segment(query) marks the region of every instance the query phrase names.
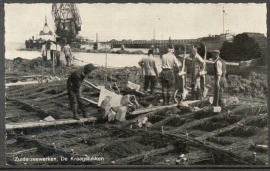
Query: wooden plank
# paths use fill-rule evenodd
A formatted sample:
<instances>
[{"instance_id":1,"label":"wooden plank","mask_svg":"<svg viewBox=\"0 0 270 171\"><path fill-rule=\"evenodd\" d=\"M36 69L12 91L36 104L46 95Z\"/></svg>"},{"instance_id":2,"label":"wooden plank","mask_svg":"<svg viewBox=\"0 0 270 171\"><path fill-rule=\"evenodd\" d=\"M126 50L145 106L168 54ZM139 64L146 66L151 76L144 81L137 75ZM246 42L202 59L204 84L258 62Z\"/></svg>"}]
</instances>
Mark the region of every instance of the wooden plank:
<instances>
[{"instance_id":1,"label":"wooden plank","mask_svg":"<svg viewBox=\"0 0 270 171\"><path fill-rule=\"evenodd\" d=\"M98 102L95 102L89 99L82 97L81 96L82 99L95 105L98 105Z\"/></svg>"},{"instance_id":2,"label":"wooden plank","mask_svg":"<svg viewBox=\"0 0 270 171\"><path fill-rule=\"evenodd\" d=\"M211 152L220 155L220 154L224 154L228 157L232 157L232 159L237 159L241 162L246 164L250 164L250 160L244 158L244 156L242 156L233 152L234 151L226 150L223 148L219 148L219 146L215 146L217 145L210 142L202 142L198 140L191 137L187 138L183 135L171 133L164 132L165 135L176 138L180 142L187 142L185 143L189 146L192 146L204 151ZM258 159L254 162L254 164L258 164L260 165L265 164L264 162Z\"/></svg>"},{"instance_id":3,"label":"wooden plank","mask_svg":"<svg viewBox=\"0 0 270 171\"><path fill-rule=\"evenodd\" d=\"M36 80L34 81L23 82L9 83L5 83L5 87L16 86L24 85L33 84L41 84Z\"/></svg>"},{"instance_id":4,"label":"wooden plank","mask_svg":"<svg viewBox=\"0 0 270 171\"><path fill-rule=\"evenodd\" d=\"M157 110L166 108L175 107L177 106L177 104L173 104L171 105L159 106L155 106L150 108L146 108L138 109L131 113L129 114L132 115L136 115L145 113L150 112ZM197 103L201 100L194 100L190 101L183 101L189 105L191 105L195 103Z\"/></svg>"},{"instance_id":5,"label":"wooden plank","mask_svg":"<svg viewBox=\"0 0 270 171\"><path fill-rule=\"evenodd\" d=\"M11 77L5 77L5 79L12 79L25 78L31 78L42 77L42 75L28 75L24 76L19 76L15 77L9 76ZM45 77L46 77L46 76L45 75Z\"/></svg>"},{"instance_id":6,"label":"wooden plank","mask_svg":"<svg viewBox=\"0 0 270 171\"><path fill-rule=\"evenodd\" d=\"M30 149L24 150L11 153L5 153L9 156L16 155L28 153L32 152L36 152L37 150L37 148L32 148Z\"/></svg>"},{"instance_id":7,"label":"wooden plank","mask_svg":"<svg viewBox=\"0 0 270 171\"><path fill-rule=\"evenodd\" d=\"M115 161L115 164L127 164L131 162L136 161L143 158L149 156L147 155L152 156L154 156L155 155L167 153L174 150L176 148L172 145L168 145L167 147L162 148L149 151L142 152L142 153L130 156L125 158L121 158Z\"/></svg>"},{"instance_id":8,"label":"wooden plank","mask_svg":"<svg viewBox=\"0 0 270 171\"><path fill-rule=\"evenodd\" d=\"M101 87L99 86L97 86L92 83L85 80L83 81L88 84L92 87L98 90L101 90Z\"/></svg>"},{"instance_id":9,"label":"wooden plank","mask_svg":"<svg viewBox=\"0 0 270 171\"><path fill-rule=\"evenodd\" d=\"M151 108L146 108L138 109L130 113L130 115L137 115L146 113L161 109L165 109L165 108L177 106L177 104L173 104L173 105L158 106L150 107Z\"/></svg>"},{"instance_id":10,"label":"wooden plank","mask_svg":"<svg viewBox=\"0 0 270 171\"><path fill-rule=\"evenodd\" d=\"M52 121L33 122L15 123L6 124L6 130L19 129L30 128L39 127L43 127L55 125L59 125L72 124L77 123L92 122L97 120L97 118L93 117L89 117L91 118L81 118L80 120L68 119L63 119Z\"/></svg>"},{"instance_id":11,"label":"wooden plank","mask_svg":"<svg viewBox=\"0 0 270 171\"><path fill-rule=\"evenodd\" d=\"M242 119L238 122L228 126L229 127L222 128L211 132L203 135L199 137L196 138L197 140L202 141L208 138L216 136L221 134L232 130L237 127L244 125L250 122L265 118L267 117L267 114L263 115L255 116L250 116Z\"/></svg>"}]
</instances>

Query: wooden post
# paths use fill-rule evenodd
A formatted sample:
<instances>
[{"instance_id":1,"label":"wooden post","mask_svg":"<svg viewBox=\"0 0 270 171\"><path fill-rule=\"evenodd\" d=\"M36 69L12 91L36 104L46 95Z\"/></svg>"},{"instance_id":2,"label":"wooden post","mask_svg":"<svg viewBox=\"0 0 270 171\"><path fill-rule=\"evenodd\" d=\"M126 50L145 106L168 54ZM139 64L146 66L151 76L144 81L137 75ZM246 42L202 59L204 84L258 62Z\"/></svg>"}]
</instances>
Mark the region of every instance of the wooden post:
<instances>
[{"instance_id":1,"label":"wooden post","mask_svg":"<svg viewBox=\"0 0 270 171\"><path fill-rule=\"evenodd\" d=\"M41 83L43 84L44 77L43 66L42 68L42 78Z\"/></svg>"},{"instance_id":2,"label":"wooden post","mask_svg":"<svg viewBox=\"0 0 270 171\"><path fill-rule=\"evenodd\" d=\"M55 75L55 69L54 62L55 64L54 59L55 55L55 51L53 49L53 54L52 52L53 56L53 59L52 57L53 62L52 66L53 64L53 78Z\"/></svg>"}]
</instances>

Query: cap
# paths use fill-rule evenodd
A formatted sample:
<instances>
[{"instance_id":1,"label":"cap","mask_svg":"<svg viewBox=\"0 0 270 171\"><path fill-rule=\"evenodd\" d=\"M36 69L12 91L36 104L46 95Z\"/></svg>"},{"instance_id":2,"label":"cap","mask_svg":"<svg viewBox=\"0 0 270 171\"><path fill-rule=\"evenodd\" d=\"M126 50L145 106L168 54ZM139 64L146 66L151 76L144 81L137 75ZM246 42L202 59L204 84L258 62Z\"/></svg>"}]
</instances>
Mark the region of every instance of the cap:
<instances>
[{"instance_id":1,"label":"cap","mask_svg":"<svg viewBox=\"0 0 270 171\"><path fill-rule=\"evenodd\" d=\"M148 51L148 55L153 54L153 52L150 48Z\"/></svg>"},{"instance_id":2,"label":"cap","mask_svg":"<svg viewBox=\"0 0 270 171\"><path fill-rule=\"evenodd\" d=\"M212 53L216 53L220 54L220 51L216 49L211 52Z\"/></svg>"},{"instance_id":3,"label":"cap","mask_svg":"<svg viewBox=\"0 0 270 171\"><path fill-rule=\"evenodd\" d=\"M97 68L92 64L88 64L84 66L84 73L87 74L91 72L95 69Z\"/></svg>"},{"instance_id":4,"label":"cap","mask_svg":"<svg viewBox=\"0 0 270 171\"><path fill-rule=\"evenodd\" d=\"M167 48L172 49L174 48L172 44L168 44L167 47Z\"/></svg>"}]
</instances>

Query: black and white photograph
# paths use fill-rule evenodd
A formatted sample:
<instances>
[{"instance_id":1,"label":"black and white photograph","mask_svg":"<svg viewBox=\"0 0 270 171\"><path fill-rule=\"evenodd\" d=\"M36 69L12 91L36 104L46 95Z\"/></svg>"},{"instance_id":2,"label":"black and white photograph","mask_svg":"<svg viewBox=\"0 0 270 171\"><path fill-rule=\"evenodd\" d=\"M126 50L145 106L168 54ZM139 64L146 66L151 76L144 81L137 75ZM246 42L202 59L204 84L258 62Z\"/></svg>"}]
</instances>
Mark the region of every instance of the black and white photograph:
<instances>
[{"instance_id":1,"label":"black and white photograph","mask_svg":"<svg viewBox=\"0 0 270 171\"><path fill-rule=\"evenodd\" d=\"M268 97L267 26L267 3L35 3L31 3L4 3L5 89L5 151L6 165L23 167L44 166L86 165L93 166L147 166L180 168L198 166L268 166Z\"/></svg>"}]
</instances>

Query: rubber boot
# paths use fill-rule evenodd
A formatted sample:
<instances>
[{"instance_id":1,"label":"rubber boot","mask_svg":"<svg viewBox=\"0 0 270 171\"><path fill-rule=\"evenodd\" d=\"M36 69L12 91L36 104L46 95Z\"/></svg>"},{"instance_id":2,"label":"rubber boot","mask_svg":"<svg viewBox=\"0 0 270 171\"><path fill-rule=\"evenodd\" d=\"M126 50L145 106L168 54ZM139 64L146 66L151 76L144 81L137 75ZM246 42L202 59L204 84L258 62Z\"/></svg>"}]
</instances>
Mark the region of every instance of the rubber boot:
<instances>
[{"instance_id":1,"label":"rubber boot","mask_svg":"<svg viewBox=\"0 0 270 171\"><path fill-rule=\"evenodd\" d=\"M196 96L195 85L191 85L191 100L195 100L196 98Z\"/></svg>"},{"instance_id":2,"label":"rubber boot","mask_svg":"<svg viewBox=\"0 0 270 171\"><path fill-rule=\"evenodd\" d=\"M193 90L192 92L191 90L191 96L192 100L196 100L196 96L197 92Z\"/></svg>"},{"instance_id":3,"label":"rubber boot","mask_svg":"<svg viewBox=\"0 0 270 171\"><path fill-rule=\"evenodd\" d=\"M77 120L81 120L80 119L77 112L78 106L77 104L73 104L72 111L73 109L73 119Z\"/></svg>"},{"instance_id":4,"label":"rubber boot","mask_svg":"<svg viewBox=\"0 0 270 171\"><path fill-rule=\"evenodd\" d=\"M201 89L197 89L196 98L196 100L202 100L201 91Z\"/></svg>"}]
</instances>

